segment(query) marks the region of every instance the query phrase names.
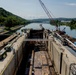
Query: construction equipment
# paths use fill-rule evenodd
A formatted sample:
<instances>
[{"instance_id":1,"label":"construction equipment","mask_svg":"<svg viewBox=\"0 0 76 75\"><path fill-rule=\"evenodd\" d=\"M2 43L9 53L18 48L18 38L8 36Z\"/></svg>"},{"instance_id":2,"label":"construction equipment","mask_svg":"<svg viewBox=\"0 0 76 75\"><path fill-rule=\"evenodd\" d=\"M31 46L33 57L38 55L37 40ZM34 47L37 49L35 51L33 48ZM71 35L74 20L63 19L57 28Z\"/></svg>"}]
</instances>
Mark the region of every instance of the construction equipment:
<instances>
[{"instance_id":1,"label":"construction equipment","mask_svg":"<svg viewBox=\"0 0 76 75\"><path fill-rule=\"evenodd\" d=\"M4 50L0 50L0 60L4 59L7 55L6 51Z\"/></svg>"},{"instance_id":2,"label":"construction equipment","mask_svg":"<svg viewBox=\"0 0 76 75\"><path fill-rule=\"evenodd\" d=\"M51 19L54 25L55 23L56 27L56 30L58 30L58 26L55 22L50 13L43 2L40 0L39 1L42 7L47 15L50 21Z\"/></svg>"},{"instance_id":3,"label":"construction equipment","mask_svg":"<svg viewBox=\"0 0 76 75\"><path fill-rule=\"evenodd\" d=\"M12 48L12 44L8 44L7 47L6 45L4 49L8 52L10 52Z\"/></svg>"},{"instance_id":4,"label":"construction equipment","mask_svg":"<svg viewBox=\"0 0 76 75\"><path fill-rule=\"evenodd\" d=\"M63 35L63 34L67 33L65 31L65 26L64 28L61 32L60 27L61 26L57 24L55 20L54 20L52 16L53 14L50 12L49 11L46 7L44 3L40 0L39 1L42 7L47 15L49 19L56 27L56 31L60 31L58 32ZM52 15L51 16L51 14L52 14Z\"/></svg>"}]
</instances>

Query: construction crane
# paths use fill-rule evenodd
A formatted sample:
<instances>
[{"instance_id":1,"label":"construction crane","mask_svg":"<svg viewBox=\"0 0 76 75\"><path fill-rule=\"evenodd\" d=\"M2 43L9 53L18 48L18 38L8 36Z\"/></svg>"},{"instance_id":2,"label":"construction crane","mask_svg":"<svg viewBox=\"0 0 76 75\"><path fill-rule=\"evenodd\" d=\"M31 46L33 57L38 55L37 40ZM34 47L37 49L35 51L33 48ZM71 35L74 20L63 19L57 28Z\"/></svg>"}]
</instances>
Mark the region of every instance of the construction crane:
<instances>
[{"instance_id":1,"label":"construction crane","mask_svg":"<svg viewBox=\"0 0 76 75\"><path fill-rule=\"evenodd\" d=\"M52 21L56 26L56 30L58 30L58 26L55 22L50 13L43 2L40 0L39 1L40 3L45 12L49 18L49 20L53 20Z\"/></svg>"}]
</instances>

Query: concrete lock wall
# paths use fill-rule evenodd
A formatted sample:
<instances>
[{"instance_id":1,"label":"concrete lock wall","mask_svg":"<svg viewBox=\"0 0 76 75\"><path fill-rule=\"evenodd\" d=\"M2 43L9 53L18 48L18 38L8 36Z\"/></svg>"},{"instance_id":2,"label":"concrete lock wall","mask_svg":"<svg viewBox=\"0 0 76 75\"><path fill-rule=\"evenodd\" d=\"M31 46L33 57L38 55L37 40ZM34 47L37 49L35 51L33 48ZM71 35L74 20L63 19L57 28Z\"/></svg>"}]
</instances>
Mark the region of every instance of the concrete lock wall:
<instances>
[{"instance_id":1,"label":"concrete lock wall","mask_svg":"<svg viewBox=\"0 0 76 75\"><path fill-rule=\"evenodd\" d=\"M48 44L51 44L47 46L51 46L47 48L49 49L48 52L53 63L54 67L55 70L58 75L73 75L70 70L70 66L72 63L76 63L76 57L73 55L63 46L57 41L55 40L54 42L53 40L49 42L51 43L48 42Z\"/></svg>"},{"instance_id":2,"label":"concrete lock wall","mask_svg":"<svg viewBox=\"0 0 76 75\"><path fill-rule=\"evenodd\" d=\"M24 41L25 37L23 36L21 37L17 40L18 41L13 44L13 48L15 49L15 54L12 53L11 57L9 62L7 62L7 65L2 74L3 75L15 75L17 71L23 56L23 50L25 46L25 42Z\"/></svg>"},{"instance_id":3,"label":"concrete lock wall","mask_svg":"<svg viewBox=\"0 0 76 75\"><path fill-rule=\"evenodd\" d=\"M14 63L14 58L10 59L12 60L9 64L9 65L5 70L2 75L13 75L14 73L15 65L14 67L15 61Z\"/></svg>"},{"instance_id":4,"label":"concrete lock wall","mask_svg":"<svg viewBox=\"0 0 76 75\"><path fill-rule=\"evenodd\" d=\"M69 75L69 71L71 70L69 70L70 66L70 63L66 56L64 54L62 62L62 68L61 75Z\"/></svg>"},{"instance_id":5,"label":"concrete lock wall","mask_svg":"<svg viewBox=\"0 0 76 75\"><path fill-rule=\"evenodd\" d=\"M59 51L59 49L54 43L50 43L52 44L52 51L51 49L52 53L52 60L54 64L55 70L56 72L60 73L60 64L61 60L60 62L61 55L61 51Z\"/></svg>"}]
</instances>

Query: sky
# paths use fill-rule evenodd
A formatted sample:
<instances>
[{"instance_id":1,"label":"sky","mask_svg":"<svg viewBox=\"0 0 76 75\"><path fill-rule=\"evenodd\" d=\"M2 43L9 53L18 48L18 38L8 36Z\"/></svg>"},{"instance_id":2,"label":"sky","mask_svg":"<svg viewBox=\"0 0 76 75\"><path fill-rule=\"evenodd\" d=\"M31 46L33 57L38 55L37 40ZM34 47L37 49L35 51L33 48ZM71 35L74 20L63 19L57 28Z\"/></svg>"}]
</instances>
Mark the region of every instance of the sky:
<instances>
[{"instance_id":1,"label":"sky","mask_svg":"<svg viewBox=\"0 0 76 75\"><path fill-rule=\"evenodd\" d=\"M39 0L0 0L0 7L2 7L6 10L14 14L24 18L26 19L30 19L43 18L48 18L44 11L39 2ZM62 17L67 18L76 18L76 0L42 0L42 1L45 5L49 11L49 12L53 13L51 14L53 18L58 18Z\"/></svg>"}]
</instances>

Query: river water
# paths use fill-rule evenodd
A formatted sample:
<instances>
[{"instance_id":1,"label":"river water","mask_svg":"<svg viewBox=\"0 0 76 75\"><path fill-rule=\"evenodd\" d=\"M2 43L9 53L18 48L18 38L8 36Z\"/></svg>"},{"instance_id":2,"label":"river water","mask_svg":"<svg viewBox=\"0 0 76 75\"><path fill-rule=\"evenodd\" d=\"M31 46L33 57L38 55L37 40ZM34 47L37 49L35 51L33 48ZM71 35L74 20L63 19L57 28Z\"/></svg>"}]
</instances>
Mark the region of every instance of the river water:
<instances>
[{"instance_id":1,"label":"river water","mask_svg":"<svg viewBox=\"0 0 76 75\"><path fill-rule=\"evenodd\" d=\"M67 28L65 29L66 33L67 34L75 38L76 38L76 30L74 29L75 30L71 30L69 26L64 26L60 26L60 30L63 30L65 28L63 27ZM29 28L34 29L40 29L40 25L41 23L33 23L26 25L27 26L20 28L23 29L27 28L28 30L28 28L31 29ZM56 30L56 27L52 25L48 24L45 24L43 22L42 25L45 29L54 30ZM20 30L19 29L19 31L20 31Z\"/></svg>"}]
</instances>

